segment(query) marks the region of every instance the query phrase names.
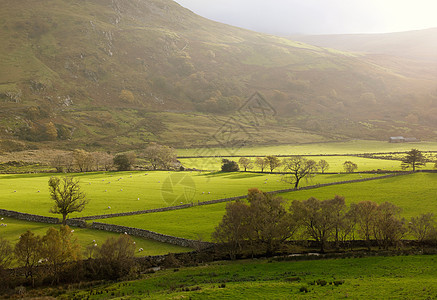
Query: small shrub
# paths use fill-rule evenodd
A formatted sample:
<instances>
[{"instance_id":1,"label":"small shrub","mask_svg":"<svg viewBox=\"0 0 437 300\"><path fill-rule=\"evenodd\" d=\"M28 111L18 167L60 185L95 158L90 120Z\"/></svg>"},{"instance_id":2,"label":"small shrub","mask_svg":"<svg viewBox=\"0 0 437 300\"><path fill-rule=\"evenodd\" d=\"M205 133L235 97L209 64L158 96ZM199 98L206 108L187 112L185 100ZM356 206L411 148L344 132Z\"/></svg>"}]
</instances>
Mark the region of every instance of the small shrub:
<instances>
[{"instance_id":1,"label":"small shrub","mask_svg":"<svg viewBox=\"0 0 437 300\"><path fill-rule=\"evenodd\" d=\"M332 283L336 286L338 286L344 284L345 281L343 280L336 280Z\"/></svg>"},{"instance_id":2,"label":"small shrub","mask_svg":"<svg viewBox=\"0 0 437 300\"><path fill-rule=\"evenodd\" d=\"M292 282L299 281L302 279L299 277L288 277L290 278L286 278L285 281Z\"/></svg>"},{"instance_id":3,"label":"small shrub","mask_svg":"<svg viewBox=\"0 0 437 300\"><path fill-rule=\"evenodd\" d=\"M320 279L319 278L316 282L316 284L321 285L319 286L323 286L327 285L327 281Z\"/></svg>"},{"instance_id":4,"label":"small shrub","mask_svg":"<svg viewBox=\"0 0 437 300\"><path fill-rule=\"evenodd\" d=\"M299 291L303 293L304 291L304 293L308 293L309 291L309 289L305 286L301 286L303 287L300 287Z\"/></svg>"}]
</instances>

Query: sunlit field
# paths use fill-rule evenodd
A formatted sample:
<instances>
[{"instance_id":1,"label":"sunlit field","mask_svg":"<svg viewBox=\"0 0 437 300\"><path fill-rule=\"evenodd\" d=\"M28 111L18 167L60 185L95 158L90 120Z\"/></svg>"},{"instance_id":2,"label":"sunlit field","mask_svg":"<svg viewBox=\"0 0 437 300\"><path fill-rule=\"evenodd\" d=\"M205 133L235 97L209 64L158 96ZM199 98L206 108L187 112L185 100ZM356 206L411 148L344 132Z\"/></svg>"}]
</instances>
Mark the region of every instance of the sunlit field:
<instances>
[{"instance_id":1,"label":"sunlit field","mask_svg":"<svg viewBox=\"0 0 437 300\"><path fill-rule=\"evenodd\" d=\"M437 151L437 142L398 143L391 143L383 141L355 140L345 142L319 143L285 145L267 146L245 147L231 149L225 148L197 149L178 149L177 151L179 156L203 156L226 155L237 155L241 156L250 155L309 155L332 154L354 154L384 152L404 152L416 148L422 151Z\"/></svg>"},{"instance_id":2,"label":"sunlit field","mask_svg":"<svg viewBox=\"0 0 437 300\"><path fill-rule=\"evenodd\" d=\"M58 229L59 225L30 222L9 218L3 217L2 224L7 224L7 226L0 226L0 236L10 241L13 245L19 241L19 236L28 230L30 230L36 234L41 236L45 234L47 230L51 227ZM169 253L185 252L193 250L192 249L145 239L134 237L133 238L136 244L136 255L140 256L153 255L161 255ZM109 237L117 237L119 234L104 231L71 227L74 231L73 233L81 246L82 252L85 257L88 255L87 251L87 247L91 247L95 244L100 245ZM138 250L143 247L143 252Z\"/></svg>"},{"instance_id":3,"label":"sunlit field","mask_svg":"<svg viewBox=\"0 0 437 300\"><path fill-rule=\"evenodd\" d=\"M401 171L401 161L392 160L376 159L348 156L307 156L306 158L318 162L323 159L329 163L329 169L325 172L344 172L343 162L347 161L351 161L357 164L358 167L356 172L367 172L379 170L386 171ZM187 168L193 168L201 170L220 170L222 163L221 158L191 158L179 159L183 166ZM262 170L254 164L249 170L252 171L260 171ZM274 172L282 172L285 170L281 166L274 170ZM228 159L238 162L239 157L233 157ZM429 163L424 167L433 168L433 164ZM268 172L270 171L268 167L266 167L263 172ZM254 157L249 157L254 163L255 159ZM240 171L244 171L244 168L240 167ZM279 158L282 160L285 158L281 157Z\"/></svg>"},{"instance_id":4,"label":"sunlit field","mask_svg":"<svg viewBox=\"0 0 437 300\"><path fill-rule=\"evenodd\" d=\"M388 201L402 208L402 216L408 218L424 213L437 211L437 174L421 173L414 174L366 182L345 184L280 194L279 195L288 200L304 200L310 197L315 197L321 200L332 198L336 195L344 196L347 204L368 200L380 203ZM211 234L219 223L225 212L226 203L222 203L204 206L197 206L187 209L141 215L100 220L107 223L143 228L171 235L193 239L211 240Z\"/></svg>"},{"instance_id":5,"label":"sunlit field","mask_svg":"<svg viewBox=\"0 0 437 300\"><path fill-rule=\"evenodd\" d=\"M70 174L80 180L80 184L89 199L89 203L81 213L72 213L69 217L74 217L107 214L122 212L136 211L211 200L245 195L250 188L257 187L267 191L271 191L292 188L291 184L284 182L283 175L246 173L171 172L155 171L157 172L126 172L90 173ZM54 217L58 216L49 212L54 202L49 198L48 181L51 176L64 176L61 174L27 174L23 175L0 175L0 208ZM379 176L374 174L331 174L329 175L317 175L309 181L302 181L302 186Z\"/></svg>"}]
</instances>

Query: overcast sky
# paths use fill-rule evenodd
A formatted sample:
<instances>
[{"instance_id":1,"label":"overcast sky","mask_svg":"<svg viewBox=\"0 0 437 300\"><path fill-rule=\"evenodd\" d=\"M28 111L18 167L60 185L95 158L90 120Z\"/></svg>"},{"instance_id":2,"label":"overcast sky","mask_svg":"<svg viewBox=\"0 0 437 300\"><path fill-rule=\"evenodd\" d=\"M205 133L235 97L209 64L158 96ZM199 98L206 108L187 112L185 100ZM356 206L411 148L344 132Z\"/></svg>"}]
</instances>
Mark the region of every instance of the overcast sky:
<instances>
[{"instance_id":1,"label":"overcast sky","mask_svg":"<svg viewBox=\"0 0 437 300\"><path fill-rule=\"evenodd\" d=\"M437 0L175 0L181 5L204 17L221 22L257 31L275 34L287 35L294 34L324 34L347 33L378 33L404 31L437 27Z\"/></svg>"}]
</instances>

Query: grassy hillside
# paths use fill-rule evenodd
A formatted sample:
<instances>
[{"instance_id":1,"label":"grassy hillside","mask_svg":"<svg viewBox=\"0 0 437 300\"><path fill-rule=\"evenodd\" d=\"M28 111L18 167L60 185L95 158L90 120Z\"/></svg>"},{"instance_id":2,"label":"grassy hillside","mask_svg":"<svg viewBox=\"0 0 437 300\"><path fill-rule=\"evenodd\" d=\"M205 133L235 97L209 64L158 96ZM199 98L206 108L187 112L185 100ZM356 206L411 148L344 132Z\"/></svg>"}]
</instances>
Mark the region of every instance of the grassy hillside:
<instances>
[{"instance_id":1,"label":"grassy hillside","mask_svg":"<svg viewBox=\"0 0 437 300\"><path fill-rule=\"evenodd\" d=\"M390 134L434 138L436 99L433 77L423 78L422 73L405 65L387 66L361 55L322 48L220 24L200 17L170 0L84 1L51 0L47 1L21 1L3 0L0 15L0 129L1 147L7 149L45 147L109 149L116 150L139 148L151 140L183 147L215 142L210 138L230 116L240 120L237 110L254 91L260 91L278 114L254 128L253 121L245 124L253 133L246 141L253 144L325 141L353 137L386 139ZM11 139L25 140L25 144L11 143Z\"/></svg>"},{"instance_id":2,"label":"grassy hillside","mask_svg":"<svg viewBox=\"0 0 437 300\"><path fill-rule=\"evenodd\" d=\"M136 299L140 298L161 299L338 299L346 298L359 299L429 299L434 298L437 292L436 267L437 258L433 255L419 256L374 257L303 261L288 261L282 262L267 260L229 262L219 262L204 266L178 269L177 272L170 270L164 270L135 281L109 284L88 289L70 291L59 298L66 299L79 298L100 299ZM300 290L303 286L307 289L307 293Z\"/></svg>"}]
</instances>

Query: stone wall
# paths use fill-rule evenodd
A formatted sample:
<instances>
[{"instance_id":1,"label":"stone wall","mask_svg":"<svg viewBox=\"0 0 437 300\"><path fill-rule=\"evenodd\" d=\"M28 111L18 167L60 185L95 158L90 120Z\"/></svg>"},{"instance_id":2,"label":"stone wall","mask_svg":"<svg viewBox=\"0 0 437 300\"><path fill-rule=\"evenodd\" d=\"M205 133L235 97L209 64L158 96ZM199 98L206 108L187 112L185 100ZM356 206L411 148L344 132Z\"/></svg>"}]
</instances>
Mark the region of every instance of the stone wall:
<instances>
[{"instance_id":1,"label":"stone wall","mask_svg":"<svg viewBox=\"0 0 437 300\"><path fill-rule=\"evenodd\" d=\"M160 242L172 244L184 247L188 247L196 249L201 249L209 247L215 244L212 243L198 241L177 237L162 234L147 230L117 225L101 223L97 222L93 222L90 228L100 230L122 233L126 233L130 235L155 240Z\"/></svg>"},{"instance_id":2,"label":"stone wall","mask_svg":"<svg viewBox=\"0 0 437 300\"><path fill-rule=\"evenodd\" d=\"M232 201L239 200L247 198L247 195L232 197L213 200L195 203L196 204L191 203L183 205L173 206L161 208L139 211L120 213L109 214L77 218L77 220L92 220L109 218L135 215L167 211L183 209L192 207L196 205L207 205ZM411 174L411 172L396 172L388 175L380 176L376 177L337 182L308 186L297 189L300 190L306 190L318 188L327 186L361 182L376 180L398 176L402 175ZM286 189L267 192L267 194L273 194L290 192L297 191L293 188L289 188L291 189Z\"/></svg>"},{"instance_id":3,"label":"stone wall","mask_svg":"<svg viewBox=\"0 0 437 300\"><path fill-rule=\"evenodd\" d=\"M188 208L193 206L194 205L190 203L190 204L166 207L154 209L138 211L119 213L108 214L91 216L76 218L73 219L76 220L88 220L103 219L116 217L127 216L143 214L151 213L168 211L181 209Z\"/></svg>"},{"instance_id":4,"label":"stone wall","mask_svg":"<svg viewBox=\"0 0 437 300\"><path fill-rule=\"evenodd\" d=\"M2 216L9 217L22 220L36 222L53 224L57 224L59 223L59 219L58 218L48 217L30 214L13 211L2 209L0 209L0 215Z\"/></svg>"}]
</instances>

